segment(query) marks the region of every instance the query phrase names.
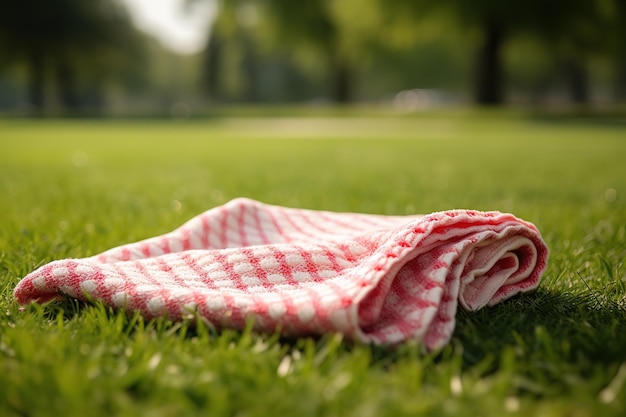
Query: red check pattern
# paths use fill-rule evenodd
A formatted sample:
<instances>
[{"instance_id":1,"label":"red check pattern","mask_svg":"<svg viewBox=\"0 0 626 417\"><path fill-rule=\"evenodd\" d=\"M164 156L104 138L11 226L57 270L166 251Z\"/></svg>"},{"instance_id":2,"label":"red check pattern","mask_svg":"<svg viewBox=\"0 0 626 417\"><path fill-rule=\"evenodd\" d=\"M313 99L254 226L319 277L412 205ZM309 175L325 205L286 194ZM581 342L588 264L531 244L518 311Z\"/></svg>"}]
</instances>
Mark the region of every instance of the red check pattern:
<instances>
[{"instance_id":1,"label":"red check pattern","mask_svg":"<svg viewBox=\"0 0 626 417\"><path fill-rule=\"evenodd\" d=\"M148 318L166 315L174 320L197 314L219 327L243 328L250 316L258 330L271 332L278 328L285 334L298 335L340 332L353 339L369 343L394 344L410 338L420 340L431 350L447 344L453 331L458 304L468 310L476 310L537 287L547 262L548 250L535 226L509 214L463 210L444 211L424 216L388 216L318 211L280 207L240 198L201 214L170 233L112 249L91 258L61 260L47 264L25 277L14 290L19 303L42 302L59 297L61 293L80 299L97 299L109 305L130 311L138 310Z\"/></svg>"}]
</instances>

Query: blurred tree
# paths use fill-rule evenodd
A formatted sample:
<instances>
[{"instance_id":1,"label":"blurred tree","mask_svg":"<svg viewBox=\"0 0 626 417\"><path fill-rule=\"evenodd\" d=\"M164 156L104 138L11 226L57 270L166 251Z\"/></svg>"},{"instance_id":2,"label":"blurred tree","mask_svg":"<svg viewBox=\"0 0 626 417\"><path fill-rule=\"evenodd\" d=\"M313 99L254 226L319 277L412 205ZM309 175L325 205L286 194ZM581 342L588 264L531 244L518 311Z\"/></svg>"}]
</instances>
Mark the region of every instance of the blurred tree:
<instances>
[{"instance_id":1,"label":"blurred tree","mask_svg":"<svg viewBox=\"0 0 626 417\"><path fill-rule=\"evenodd\" d=\"M225 45L235 35L237 27L234 15L234 8L235 0L225 1L217 1L217 15L211 27L204 53L203 68L203 82L205 90L209 97L215 100L219 100L223 94L220 84L223 80L222 68ZM201 0L186 0L185 5L188 12L191 12L191 7Z\"/></svg>"},{"instance_id":2,"label":"blurred tree","mask_svg":"<svg viewBox=\"0 0 626 417\"><path fill-rule=\"evenodd\" d=\"M611 46L613 52L615 72L615 99L626 101L626 14L626 0L614 0L613 3L614 7L613 12L613 26L615 34L614 41Z\"/></svg>"},{"instance_id":3,"label":"blurred tree","mask_svg":"<svg viewBox=\"0 0 626 417\"><path fill-rule=\"evenodd\" d=\"M203 80L208 96L214 99L219 99L220 94L219 89L221 61L224 47L223 30L219 29L223 26L223 14L218 14L218 18L215 21L205 49L204 58L204 75Z\"/></svg>"},{"instance_id":4,"label":"blurred tree","mask_svg":"<svg viewBox=\"0 0 626 417\"><path fill-rule=\"evenodd\" d=\"M464 49L452 45L453 52L440 47L450 48L458 31L448 29L449 20L438 19L436 23L416 26L414 15L388 17L381 9L388 7L375 0L309 0L299 3L282 0L219 0L217 18L212 25L204 57L205 86L211 98L221 100L293 100L330 98L334 102L345 103L357 98L377 99L384 95L419 84L432 86L433 82L442 87L459 86L460 72L466 71L466 63L459 64L458 54L465 55ZM444 34L445 40L435 39L432 35L433 30ZM187 5L210 0L186 0ZM326 92L320 87L324 84L328 86ZM445 82L446 77L454 82Z\"/></svg>"},{"instance_id":5,"label":"blurred tree","mask_svg":"<svg viewBox=\"0 0 626 417\"><path fill-rule=\"evenodd\" d=\"M301 2L289 0L264 0L264 5L267 9L271 20L284 44L297 47L303 44L307 44L317 49L325 56L330 82L330 96L335 103L346 103L351 101L353 97L353 85L354 72L350 58L342 39L342 27L333 8L334 2L330 0L308 0Z\"/></svg>"},{"instance_id":6,"label":"blurred tree","mask_svg":"<svg viewBox=\"0 0 626 417\"><path fill-rule=\"evenodd\" d=\"M331 3L334 17L340 30L341 49L353 65L355 97L378 100L405 89L419 88L460 91L467 84L468 60L465 43L466 35L452 26L449 16L431 13L428 19L417 19L414 13L394 13L395 8L387 2L376 0L344 0Z\"/></svg>"},{"instance_id":7,"label":"blurred tree","mask_svg":"<svg viewBox=\"0 0 626 417\"><path fill-rule=\"evenodd\" d=\"M85 100L95 104L101 101L99 89L112 68L123 69L129 60L136 60L139 52L139 39L121 3L116 0L93 0L89 1L73 0L26 0L22 1L5 1L0 4L0 53L6 62L15 61L26 63L28 75L28 101L37 112L41 112L49 101L45 98L47 80L52 80L57 88L59 101L65 109L76 110ZM88 84L79 95L79 84L82 82Z\"/></svg>"},{"instance_id":8,"label":"blurred tree","mask_svg":"<svg viewBox=\"0 0 626 417\"><path fill-rule=\"evenodd\" d=\"M204 89L208 97L213 100L226 100L231 99L247 101L255 101L259 100L257 43L253 32L258 18L256 5L250 0L214 0L217 6L217 13L207 37L207 42L203 55L202 70L203 74L202 81ZM193 7L204 0L184 0L183 5L188 13L193 13Z\"/></svg>"},{"instance_id":9,"label":"blurred tree","mask_svg":"<svg viewBox=\"0 0 626 417\"><path fill-rule=\"evenodd\" d=\"M571 101L580 104L586 103L590 100L591 78L589 72L589 62L592 58L602 55L606 55L609 50L608 44L612 42L612 38L615 34L615 30L608 30L613 19L612 4L613 0L596 0L592 1L580 0L553 0L543 3L538 0L534 0L529 5L533 7L526 12L517 28L517 32L531 34L541 41L552 56L555 61L560 78L563 80Z\"/></svg>"},{"instance_id":10,"label":"blurred tree","mask_svg":"<svg viewBox=\"0 0 626 417\"><path fill-rule=\"evenodd\" d=\"M605 0L592 1L586 0L512 0L505 2L497 0L397 0L393 2L385 2L393 12L402 14L409 13L419 18L423 18L434 12L449 13L459 24L479 30L480 38L476 56L474 95L476 102L483 104L500 104L504 101L503 49L507 41L516 33L529 32L541 38L547 43L581 51L587 51L590 28L602 21L600 4ZM578 89L577 98L584 99L585 77L577 61L569 67L572 90Z\"/></svg>"}]
</instances>

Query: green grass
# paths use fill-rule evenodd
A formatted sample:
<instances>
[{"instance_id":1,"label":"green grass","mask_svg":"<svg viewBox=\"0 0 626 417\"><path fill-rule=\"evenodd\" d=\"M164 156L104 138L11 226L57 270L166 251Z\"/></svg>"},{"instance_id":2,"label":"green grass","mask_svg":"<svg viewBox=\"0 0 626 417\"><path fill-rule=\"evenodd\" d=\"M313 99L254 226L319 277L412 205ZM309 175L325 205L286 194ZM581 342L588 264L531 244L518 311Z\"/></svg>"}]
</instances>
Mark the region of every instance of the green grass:
<instances>
[{"instance_id":1,"label":"green grass","mask_svg":"<svg viewBox=\"0 0 626 417\"><path fill-rule=\"evenodd\" d=\"M626 402L626 127L615 121L533 117L499 112L448 112L399 117L356 114L329 117L224 117L184 123L165 121L118 121L0 120L0 416L63 416L297 415L378 416L414 415L489 416L514 415L577 416L624 415ZM425 353L413 342L391 350L352 344L336 335L290 340L250 332L214 331L205 327L119 314L100 305L82 305L71 300L19 310L11 291L22 276L53 259L88 256L117 245L167 232L200 212L238 196L245 196L271 203L319 209L393 214L422 213L454 208L509 211L538 225L552 251L549 266L539 290L476 313L460 313L451 345L440 352Z\"/></svg>"}]
</instances>

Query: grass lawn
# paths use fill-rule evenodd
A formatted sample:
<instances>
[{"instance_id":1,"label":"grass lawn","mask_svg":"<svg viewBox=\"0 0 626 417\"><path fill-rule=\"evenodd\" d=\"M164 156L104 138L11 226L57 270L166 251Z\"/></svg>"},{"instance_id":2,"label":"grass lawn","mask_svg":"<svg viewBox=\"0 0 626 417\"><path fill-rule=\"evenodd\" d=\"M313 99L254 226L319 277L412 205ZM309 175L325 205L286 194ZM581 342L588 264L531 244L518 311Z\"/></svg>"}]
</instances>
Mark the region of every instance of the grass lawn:
<instances>
[{"instance_id":1,"label":"grass lawn","mask_svg":"<svg viewBox=\"0 0 626 417\"><path fill-rule=\"evenodd\" d=\"M494 112L448 112L386 117L357 112L340 116L277 115L226 117L186 121L0 120L0 416L175 416L190 415L385 416L408 415L494 416L509 415L556 416L623 416L626 407L626 125L615 121L532 117L522 114ZM393 214L423 213L452 208L508 211L538 225L551 249L550 263L539 290L474 313L460 313L452 343L440 352L425 353L412 342L391 350L352 344L336 335L290 340L249 332L213 331L202 326L125 316L100 305L82 305L70 300L19 310L11 295L15 285L26 274L51 260L92 255L114 246L167 232L195 215L240 195L270 203L317 209Z\"/></svg>"}]
</instances>

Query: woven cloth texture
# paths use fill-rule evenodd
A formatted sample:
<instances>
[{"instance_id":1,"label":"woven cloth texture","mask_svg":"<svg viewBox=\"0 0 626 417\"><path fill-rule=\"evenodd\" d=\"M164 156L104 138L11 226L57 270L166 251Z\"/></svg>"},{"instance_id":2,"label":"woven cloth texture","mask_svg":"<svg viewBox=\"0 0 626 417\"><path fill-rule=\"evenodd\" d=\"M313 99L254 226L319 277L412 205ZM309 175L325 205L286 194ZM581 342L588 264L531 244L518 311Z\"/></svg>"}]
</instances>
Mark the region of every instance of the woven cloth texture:
<instances>
[{"instance_id":1,"label":"woven cloth texture","mask_svg":"<svg viewBox=\"0 0 626 417\"><path fill-rule=\"evenodd\" d=\"M454 329L457 309L476 310L537 287L547 264L548 250L536 226L510 214L467 210L450 210L422 216L389 216L296 209L264 204L250 199L239 198L197 216L170 233L114 248L89 258L59 260L40 267L20 281L14 292L19 303L44 302L64 295L83 300L93 299L130 312L139 310L146 318L165 316L175 320L198 316L216 326L242 329L250 319L257 330L295 336L339 332L354 340L377 344L393 344L414 338L432 350L448 344Z\"/></svg>"}]
</instances>

